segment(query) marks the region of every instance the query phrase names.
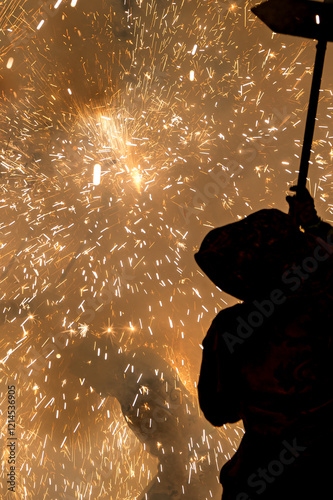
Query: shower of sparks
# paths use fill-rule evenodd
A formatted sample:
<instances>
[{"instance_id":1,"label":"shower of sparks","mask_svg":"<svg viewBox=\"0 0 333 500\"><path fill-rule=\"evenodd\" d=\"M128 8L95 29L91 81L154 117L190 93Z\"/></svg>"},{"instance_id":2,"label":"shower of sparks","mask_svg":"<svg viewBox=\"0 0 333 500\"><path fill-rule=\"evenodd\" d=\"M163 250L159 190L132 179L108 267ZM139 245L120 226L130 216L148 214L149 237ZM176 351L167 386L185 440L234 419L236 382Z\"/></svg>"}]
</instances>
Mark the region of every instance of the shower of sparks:
<instances>
[{"instance_id":1,"label":"shower of sparks","mask_svg":"<svg viewBox=\"0 0 333 500\"><path fill-rule=\"evenodd\" d=\"M107 342L116 342L125 350L152 348L174 371L194 398L200 364L202 339L217 311L235 302L212 285L198 269L192 256L207 232L266 206L287 210L284 195L297 176L314 56L314 43L271 34L249 10L257 2L144 0L62 0L47 2L12 0L0 3L1 73L0 230L1 407L4 431L7 385L17 385L17 498L54 498L75 499L111 498L121 500L138 498L159 471L156 456L133 433L115 398L100 395L88 383L84 373L77 378L69 371L67 352L73 340L85 341L91 333L104 340L97 356L108 363ZM216 431L201 419L202 431L192 435L187 444L186 480L181 483L185 500L187 484L195 484L208 460L214 471L214 480L197 499L220 498L218 471L240 442L243 430L239 424ZM333 79L328 66L324 74L309 182L321 216L330 222L332 209L331 186ZM146 412L155 401L145 384L129 404ZM7 451L2 450L2 497L6 491ZM145 373L130 365L138 385ZM164 449L162 439L156 442L157 450Z\"/></svg>"}]
</instances>

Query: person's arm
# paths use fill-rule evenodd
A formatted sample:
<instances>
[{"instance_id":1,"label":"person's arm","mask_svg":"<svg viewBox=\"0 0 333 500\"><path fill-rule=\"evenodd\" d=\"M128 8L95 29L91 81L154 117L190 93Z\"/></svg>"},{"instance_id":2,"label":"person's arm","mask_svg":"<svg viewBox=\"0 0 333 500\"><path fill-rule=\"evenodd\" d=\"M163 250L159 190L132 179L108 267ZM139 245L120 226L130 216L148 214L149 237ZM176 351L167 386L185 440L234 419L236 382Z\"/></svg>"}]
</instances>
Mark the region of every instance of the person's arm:
<instances>
[{"instance_id":1,"label":"person's arm","mask_svg":"<svg viewBox=\"0 0 333 500\"><path fill-rule=\"evenodd\" d=\"M202 411L208 421L215 426L221 426L227 423L232 423L241 420L240 371L235 356L229 352L223 338L223 334L228 323L227 318L232 307L228 310L221 311L214 320L203 342L203 355L198 387L199 404ZM236 308L240 306L233 306Z\"/></svg>"},{"instance_id":2,"label":"person's arm","mask_svg":"<svg viewBox=\"0 0 333 500\"><path fill-rule=\"evenodd\" d=\"M289 205L289 215L293 218L294 222L306 232L319 237L330 243L333 243L333 227L328 223L323 221L318 215L314 205L314 201L308 190L304 189L301 194L298 194L294 196L287 196L286 199ZM292 186L289 191L296 192L297 190L297 186Z\"/></svg>"}]
</instances>

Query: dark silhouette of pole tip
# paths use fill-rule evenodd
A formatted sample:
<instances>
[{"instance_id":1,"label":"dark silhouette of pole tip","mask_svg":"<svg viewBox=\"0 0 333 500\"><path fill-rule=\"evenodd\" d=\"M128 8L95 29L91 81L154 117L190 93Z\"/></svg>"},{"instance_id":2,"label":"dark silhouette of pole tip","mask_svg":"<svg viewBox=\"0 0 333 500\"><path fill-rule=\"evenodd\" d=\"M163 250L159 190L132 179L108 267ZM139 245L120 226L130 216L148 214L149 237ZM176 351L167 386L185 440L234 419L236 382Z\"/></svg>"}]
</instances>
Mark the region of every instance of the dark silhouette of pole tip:
<instances>
[{"instance_id":1,"label":"dark silhouette of pole tip","mask_svg":"<svg viewBox=\"0 0 333 500\"><path fill-rule=\"evenodd\" d=\"M297 187L297 197L301 196L306 186L317 112L321 82L324 65L327 43L327 41L333 41L332 18L333 20L333 0L325 0L321 2L306 0L269 0L251 9L253 13L275 32L289 35L314 39L318 40L307 117L304 135L303 145Z\"/></svg>"}]
</instances>

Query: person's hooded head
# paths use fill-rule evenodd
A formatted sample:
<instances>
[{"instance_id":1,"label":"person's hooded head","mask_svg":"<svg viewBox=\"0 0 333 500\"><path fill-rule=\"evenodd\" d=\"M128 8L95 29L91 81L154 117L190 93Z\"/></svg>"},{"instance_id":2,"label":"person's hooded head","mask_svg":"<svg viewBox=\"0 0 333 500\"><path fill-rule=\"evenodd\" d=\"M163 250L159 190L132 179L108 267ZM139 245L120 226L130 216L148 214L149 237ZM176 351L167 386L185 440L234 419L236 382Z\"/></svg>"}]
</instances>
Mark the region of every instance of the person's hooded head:
<instances>
[{"instance_id":1,"label":"person's hooded head","mask_svg":"<svg viewBox=\"0 0 333 500\"><path fill-rule=\"evenodd\" d=\"M290 216L276 209L265 209L254 213L239 221L210 231L203 241L199 251L194 257L199 266L215 285L225 292L243 301L264 297L269 297L270 292L275 289L279 289L287 295L293 295L315 293L321 290L328 283L327 264L322 272L314 272L322 267L323 261L315 260L319 244L316 238L311 235L303 233L294 225ZM309 276L303 280L297 275L296 266L300 266L304 276ZM332 270L332 260L327 258L329 269ZM325 254L325 250L321 248L321 255ZM328 275L332 277L332 271Z\"/></svg>"}]
</instances>

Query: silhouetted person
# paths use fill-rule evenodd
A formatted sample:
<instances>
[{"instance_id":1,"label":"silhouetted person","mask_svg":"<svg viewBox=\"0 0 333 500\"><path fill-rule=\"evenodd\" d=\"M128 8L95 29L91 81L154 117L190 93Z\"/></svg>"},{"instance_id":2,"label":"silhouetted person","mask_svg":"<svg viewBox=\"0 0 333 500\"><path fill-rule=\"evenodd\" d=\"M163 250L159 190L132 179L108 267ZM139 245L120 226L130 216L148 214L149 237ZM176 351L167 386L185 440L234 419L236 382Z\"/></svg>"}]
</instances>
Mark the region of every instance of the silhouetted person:
<instances>
[{"instance_id":1,"label":"silhouetted person","mask_svg":"<svg viewBox=\"0 0 333 500\"><path fill-rule=\"evenodd\" d=\"M290 208L289 215L274 209L259 211L238 222L211 231L205 238L195 258L200 267L219 288L244 302L221 311L214 320L203 342L204 350L198 389L200 405L207 419L216 426L243 420L245 435L235 455L222 469L223 500L292 500L333 498L333 490L331 486L333 410L333 334L332 330L333 314L333 247L326 242L331 240L332 228L317 216L311 196L306 190L301 198L287 197Z\"/></svg>"},{"instance_id":2,"label":"silhouetted person","mask_svg":"<svg viewBox=\"0 0 333 500\"><path fill-rule=\"evenodd\" d=\"M218 481L218 474L216 448L220 437L199 413L198 406L181 381L176 371L151 349L142 348L131 351L123 350L110 341L90 335L78 345L73 345L69 351L71 357L70 370L73 374L85 379L88 384L104 397L111 396L117 399L127 423L138 439L145 445L145 449L159 460L158 472L146 489L140 496L140 500L194 500L217 499L220 495L220 485ZM222 440L222 447L226 446L228 440ZM231 445L222 452L232 451Z\"/></svg>"}]
</instances>

